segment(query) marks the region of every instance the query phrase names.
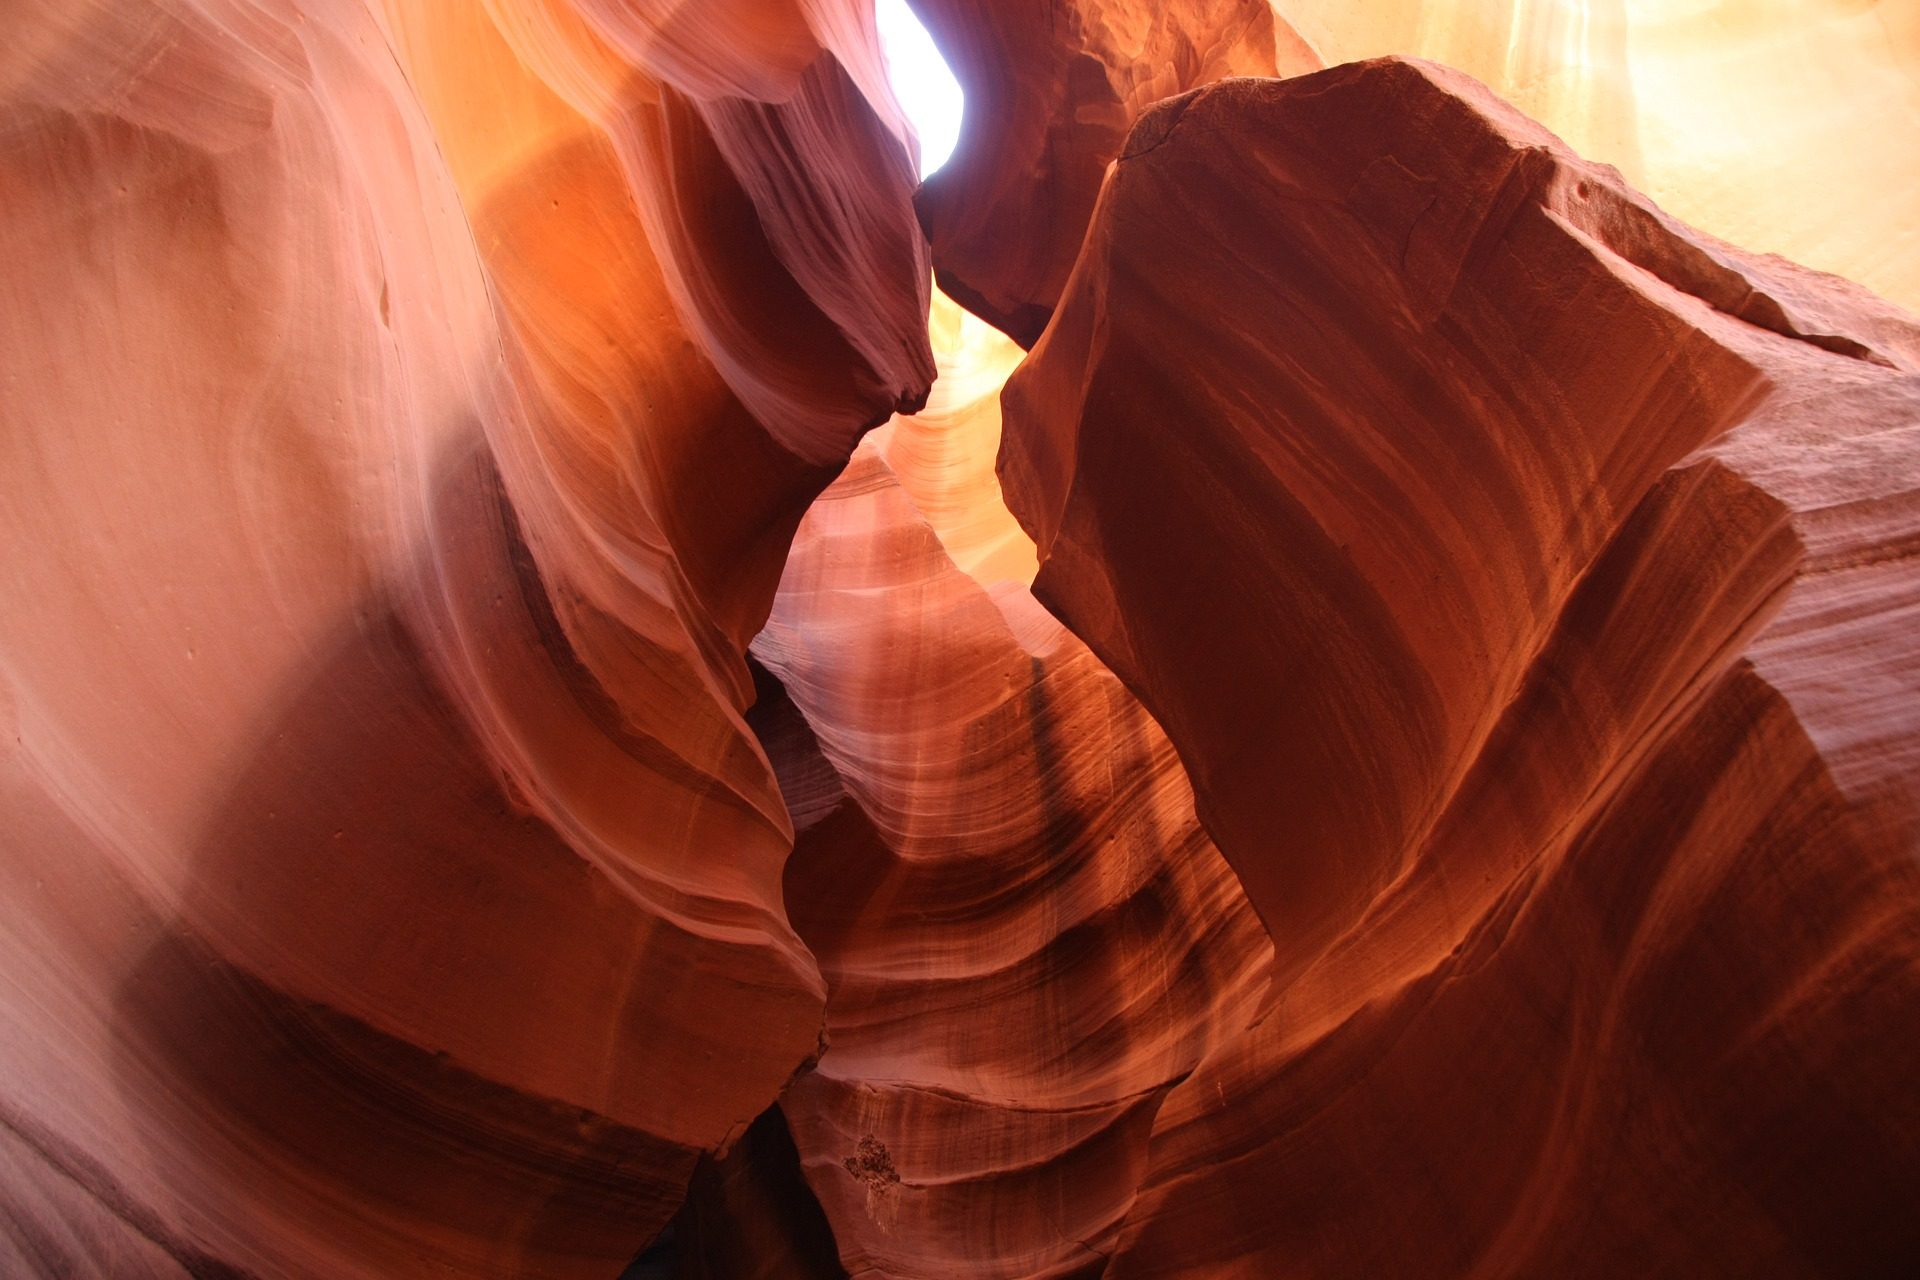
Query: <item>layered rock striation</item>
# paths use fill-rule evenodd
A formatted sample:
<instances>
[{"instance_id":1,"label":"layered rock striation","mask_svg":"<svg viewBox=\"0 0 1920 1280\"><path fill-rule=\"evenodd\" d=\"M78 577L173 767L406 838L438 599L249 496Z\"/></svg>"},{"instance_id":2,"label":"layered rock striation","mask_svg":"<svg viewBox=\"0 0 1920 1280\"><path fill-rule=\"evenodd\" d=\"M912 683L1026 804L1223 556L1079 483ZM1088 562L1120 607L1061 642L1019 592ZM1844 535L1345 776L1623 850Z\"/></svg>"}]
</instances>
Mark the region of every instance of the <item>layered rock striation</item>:
<instances>
[{"instance_id":1,"label":"layered rock striation","mask_svg":"<svg viewBox=\"0 0 1920 1280\"><path fill-rule=\"evenodd\" d=\"M1910 302L1912 25L1886 7L1814 0L1653 16L1644 6L915 0L970 95L955 160L921 187L864 0L20 1L0 42L0 831L0 1273L52 1277L982 1276L1905 1274L1920 1256L1904 1192L1919 1179L1920 707L1920 325L1860 287L1692 231L1628 184L1711 230L1840 268ZM1377 52L1440 52L1620 171L1587 161L1465 74Z\"/></svg>"},{"instance_id":2,"label":"layered rock striation","mask_svg":"<svg viewBox=\"0 0 1920 1280\"><path fill-rule=\"evenodd\" d=\"M933 372L925 325L927 262L892 104L860 8L816 15L785 63L682 16L645 33L639 8L29 3L8 17L0 220L7 247L0 517L10 542L3 629L7 815L6 1201L21 1205L2 1269L23 1274L612 1275L675 1213L697 1158L738 1136L819 1044L825 986L780 896L792 825L743 713L753 695L743 651L769 609L793 527L864 428L923 401Z\"/></svg>"},{"instance_id":3,"label":"layered rock striation","mask_svg":"<svg viewBox=\"0 0 1920 1280\"><path fill-rule=\"evenodd\" d=\"M1008 386L1001 475L1041 557L1035 589L1145 701L1188 762L1203 816L1275 941L1272 1010L1171 1094L1156 1121L1152 1162L1110 1274L1611 1274L1649 1257L1677 1270L1880 1267L1917 1249L1898 1196L1920 1159L1908 1091L1920 1050L1903 1028L1916 997L1915 574L1909 550L1919 525L1914 321L1845 282L1743 254L1674 222L1465 77L1430 64L1384 59L1280 82L1235 80L1163 104L1141 121L1113 173L1052 327Z\"/></svg>"}]
</instances>

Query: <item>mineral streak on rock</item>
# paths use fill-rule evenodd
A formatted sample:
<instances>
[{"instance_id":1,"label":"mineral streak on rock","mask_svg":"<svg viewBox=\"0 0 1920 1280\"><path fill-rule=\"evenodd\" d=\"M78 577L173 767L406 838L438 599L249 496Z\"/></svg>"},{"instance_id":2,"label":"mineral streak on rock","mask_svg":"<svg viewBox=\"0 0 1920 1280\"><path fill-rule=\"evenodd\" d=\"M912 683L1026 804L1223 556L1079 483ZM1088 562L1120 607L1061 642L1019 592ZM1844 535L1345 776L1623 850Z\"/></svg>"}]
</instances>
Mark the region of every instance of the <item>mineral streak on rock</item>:
<instances>
[{"instance_id":1,"label":"mineral streak on rock","mask_svg":"<svg viewBox=\"0 0 1920 1280\"><path fill-rule=\"evenodd\" d=\"M1920 532L1920 326L1860 289L1690 232L1461 75L1429 64L1383 59L1286 81L1232 80L1155 108L1112 173L1053 325L1008 386L1001 474L1042 559L1035 590L1137 691L1182 751L1208 824L1275 940L1273 1008L1174 1090L1156 1118L1152 1160L1111 1274L1613 1274L1651 1257L1678 1271L1768 1272L1801 1258L1874 1271L1920 1250L1900 1189L1920 1176L1919 1045L1907 1027L1920 992L1920 882L1914 863L1920 784L1920 580L1911 551ZM1272 1209L1247 1213L1249 1184Z\"/></svg>"}]
</instances>

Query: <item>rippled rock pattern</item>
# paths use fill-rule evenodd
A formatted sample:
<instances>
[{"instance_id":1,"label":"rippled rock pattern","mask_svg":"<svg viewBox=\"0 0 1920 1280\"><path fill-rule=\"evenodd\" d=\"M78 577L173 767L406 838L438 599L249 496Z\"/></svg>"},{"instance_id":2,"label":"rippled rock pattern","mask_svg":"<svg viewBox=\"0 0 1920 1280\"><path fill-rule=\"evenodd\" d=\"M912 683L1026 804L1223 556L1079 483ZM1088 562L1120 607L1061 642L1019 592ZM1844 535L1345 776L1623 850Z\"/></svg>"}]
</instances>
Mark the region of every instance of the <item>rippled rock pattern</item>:
<instances>
[{"instance_id":1,"label":"rippled rock pattern","mask_svg":"<svg viewBox=\"0 0 1920 1280\"><path fill-rule=\"evenodd\" d=\"M1389 59L1282 81L1236 80L1162 104L1135 127L1051 328L1007 387L1002 476L1042 560L1035 590L1143 698L1187 760L1205 820L1275 941L1273 1009L1169 1095L1112 1274L1619 1274L1651 1256L1680 1272L1765 1273L1794 1261L1861 1273L1920 1251L1903 1192L1920 1173L1911 1013L1920 999L1919 751L1919 325L1847 282L1745 255L1677 224L1457 72Z\"/></svg>"},{"instance_id":2,"label":"rippled rock pattern","mask_svg":"<svg viewBox=\"0 0 1920 1280\"><path fill-rule=\"evenodd\" d=\"M4 526L11 546L4 625L10 964L3 1065L16 1181L26 1186L8 1273L373 1275L612 1275L675 1213L697 1158L743 1132L819 1043L825 985L780 896L792 825L743 713L753 696L743 651L769 609L793 527L864 428L923 401L934 371L924 323L928 269L893 111L856 13L777 65L731 37L761 20L745 7L692 24L629 6L512 9L161 3L78 6L49 0L9 15L0 224L6 237Z\"/></svg>"},{"instance_id":3,"label":"rippled rock pattern","mask_svg":"<svg viewBox=\"0 0 1920 1280\"><path fill-rule=\"evenodd\" d=\"M969 94L961 149L922 187L864 0L16 0L0 40L0 831L0 1273L30 1277L788 1277L1898 1275L1920 1270L1920 868L1920 325L1857 285L1737 249L1670 216L1918 300L1920 28L1901 6L1836 0L1706 6L1297 0L913 0Z\"/></svg>"},{"instance_id":4,"label":"rippled rock pattern","mask_svg":"<svg viewBox=\"0 0 1920 1280\"><path fill-rule=\"evenodd\" d=\"M802 522L770 621L752 650L778 680L802 724L779 730L777 699L755 708L800 832L785 875L788 911L828 982L825 1054L783 1100L806 1176L825 1208L848 1268L889 1274L1074 1275L1106 1250L1145 1165L1148 1129L1166 1091L1258 1011L1272 952L1238 884L1195 820L1188 783L1166 739L1119 683L1016 582L986 590L960 571L869 445Z\"/></svg>"}]
</instances>

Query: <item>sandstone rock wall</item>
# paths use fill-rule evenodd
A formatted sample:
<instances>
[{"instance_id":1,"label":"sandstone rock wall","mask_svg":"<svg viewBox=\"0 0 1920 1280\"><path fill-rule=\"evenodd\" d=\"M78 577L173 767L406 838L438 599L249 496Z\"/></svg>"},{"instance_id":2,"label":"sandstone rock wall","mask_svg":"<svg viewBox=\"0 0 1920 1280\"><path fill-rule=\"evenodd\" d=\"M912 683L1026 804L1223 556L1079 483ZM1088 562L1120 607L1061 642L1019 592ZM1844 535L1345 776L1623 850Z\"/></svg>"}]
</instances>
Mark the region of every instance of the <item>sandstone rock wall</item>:
<instances>
[{"instance_id":1,"label":"sandstone rock wall","mask_svg":"<svg viewBox=\"0 0 1920 1280\"><path fill-rule=\"evenodd\" d=\"M1920 326L1859 286L1716 240L1787 252L1913 303L1915 27L1898 5L1814 0L1703 5L915 0L970 96L961 150L923 187L863 0L16 0L0 26L0 415L0 1272L31 1277L806 1276L1905 1274L1916 1266L1920 768Z\"/></svg>"},{"instance_id":2,"label":"sandstone rock wall","mask_svg":"<svg viewBox=\"0 0 1920 1280\"><path fill-rule=\"evenodd\" d=\"M1187 760L1203 816L1276 944L1272 1011L1169 1095L1112 1275L1617 1274L1652 1258L1663 1271L1879 1270L1920 1247L1897 1203L1920 1158L1907 1092L1920 1050L1904 1027L1916 996L1915 663L1911 545L1919 519L1914 321L1846 282L1743 254L1671 220L1456 71L1386 59L1285 81L1233 81L1163 104L1141 121L1111 178L1053 325L1008 386L1001 474L1042 560L1035 590L1142 696Z\"/></svg>"}]
</instances>

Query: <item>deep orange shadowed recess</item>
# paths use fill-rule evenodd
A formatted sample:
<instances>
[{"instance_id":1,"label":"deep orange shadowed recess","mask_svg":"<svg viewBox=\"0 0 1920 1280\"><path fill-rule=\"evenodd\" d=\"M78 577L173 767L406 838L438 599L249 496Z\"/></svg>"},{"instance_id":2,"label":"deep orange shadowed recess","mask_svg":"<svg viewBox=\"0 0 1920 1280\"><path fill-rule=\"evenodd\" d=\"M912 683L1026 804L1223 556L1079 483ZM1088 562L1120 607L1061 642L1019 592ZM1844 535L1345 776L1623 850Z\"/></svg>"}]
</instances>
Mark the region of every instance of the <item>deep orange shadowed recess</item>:
<instances>
[{"instance_id":1,"label":"deep orange shadowed recess","mask_svg":"<svg viewBox=\"0 0 1920 1280\"><path fill-rule=\"evenodd\" d=\"M0 47L0 825L0 1273L29 1277L1415 1277L1912 1275L1920 1264L1920 320L1920 29L1914 6L1870 0L1387 0L909 0L967 94L959 146L924 184L866 0L14 0Z\"/></svg>"}]
</instances>

